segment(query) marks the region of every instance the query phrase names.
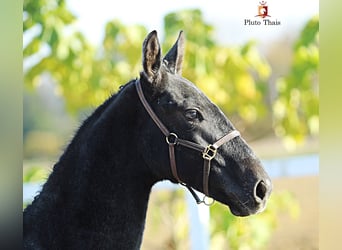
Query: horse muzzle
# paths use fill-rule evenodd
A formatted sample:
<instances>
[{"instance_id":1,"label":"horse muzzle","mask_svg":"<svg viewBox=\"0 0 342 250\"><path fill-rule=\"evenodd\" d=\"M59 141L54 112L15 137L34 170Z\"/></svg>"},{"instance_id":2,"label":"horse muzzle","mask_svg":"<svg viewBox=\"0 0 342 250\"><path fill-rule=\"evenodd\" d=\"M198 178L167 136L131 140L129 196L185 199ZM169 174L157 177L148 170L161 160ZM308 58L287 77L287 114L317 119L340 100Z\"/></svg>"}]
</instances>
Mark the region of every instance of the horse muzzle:
<instances>
[{"instance_id":1,"label":"horse muzzle","mask_svg":"<svg viewBox=\"0 0 342 250\"><path fill-rule=\"evenodd\" d=\"M266 178L262 180L258 180L251 191L246 193L249 195L233 193L227 195L224 203L229 207L231 211L234 215L242 217L260 213L265 210L267 202L272 191L272 184L270 178Z\"/></svg>"}]
</instances>

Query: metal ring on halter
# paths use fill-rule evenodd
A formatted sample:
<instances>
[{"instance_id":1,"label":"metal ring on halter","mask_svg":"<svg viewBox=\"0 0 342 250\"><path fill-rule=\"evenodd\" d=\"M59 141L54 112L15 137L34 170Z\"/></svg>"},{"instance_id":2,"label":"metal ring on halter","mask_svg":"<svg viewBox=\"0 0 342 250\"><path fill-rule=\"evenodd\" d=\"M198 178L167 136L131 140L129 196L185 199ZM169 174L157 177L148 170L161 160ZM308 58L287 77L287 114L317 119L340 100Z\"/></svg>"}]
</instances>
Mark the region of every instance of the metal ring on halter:
<instances>
[{"instance_id":1,"label":"metal ring on halter","mask_svg":"<svg viewBox=\"0 0 342 250\"><path fill-rule=\"evenodd\" d=\"M205 204L206 206L210 206L214 204L215 203L215 199L212 198L205 195L202 200L201 203Z\"/></svg>"},{"instance_id":2,"label":"metal ring on halter","mask_svg":"<svg viewBox=\"0 0 342 250\"><path fill-rule=\"evenodd\" d=\"M176 145L178 141L178 136L174 133L170 133L170 134L166 136L166 142L170 145Z\"/></svg>"}]
</instances>

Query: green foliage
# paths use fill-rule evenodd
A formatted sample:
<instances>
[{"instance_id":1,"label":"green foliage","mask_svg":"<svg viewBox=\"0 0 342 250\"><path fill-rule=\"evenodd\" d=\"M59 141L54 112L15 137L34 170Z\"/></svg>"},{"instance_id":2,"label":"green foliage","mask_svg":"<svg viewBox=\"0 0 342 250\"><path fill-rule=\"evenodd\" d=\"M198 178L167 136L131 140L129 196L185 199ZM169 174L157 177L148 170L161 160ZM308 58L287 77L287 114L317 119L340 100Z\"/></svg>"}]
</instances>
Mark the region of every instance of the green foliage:
<instances>
[{"instance_id":1,"label":"green foliage","mask_svg":"<svg viewBox=\"0 0 342 250\"><path fill-rule=\"evenodd\" d=\"M108 23L105 28L105 36L103 40L102 47L97 50L90 45L81 33L73 30L72 24L76 17L66 8L65 1L39 0L41 1L24 0L24 36L33 33L33 29L38 27L38 31L24 48L24 60L45 49L49 51L47 56L42 56L41 60L25 71L25 85L29 87L36 87L42 82L44 73L48 73L56 83L55 92L64 97L69 111L74 113L92 106L98 105L106 99L110 92L114 92L118 87L129 79L137 75L141 67L140 59L141 43L148 30L142 26L125 26L117 20ZM258 52L254 42L249 42L243 46L229 47L217 44L215 40L215 28L205 22L200 10L187 10L168 14L164 20L164 28L167 39L164 44L168 48L172 45L179 30L184 30L187 38L186 57L183 75L198 85L208 96L236 121L240 120L247 124L252 124L267 113L267 106L265 102L266 84L271 72L270 66ZM303 140L307 134L318 134L318 78L317 74L318 62L318 18L316 17L308 22L294 48L295 52L292 67L289 74L277 81L279 96L273 105L274 127L276 134L285 138L286 145L292 145Z\"/></svg>"},{"instance_id":2,"label":"green foliage","mask_svg":"<svg viewBox=\"0 0 342 250\"><path fill-rule=\"evenodd\" d=\"M184 194L184 190L171 191L167 190L161 191L152 192L147 218L147 224L144 236L143 244L141 249L189 249L189 220L187 212ZM155 238L157 234L159 237Z\"/></svg>"},{"instance_id":3,"label":"green foliage","mask_svg":"<svg viewBox=\"0 0 342 250\"><path fill-rule=\"evenodd\" d=\"M210 209L210 249L252 250L265 249L278 223L278 219L280 215L284 215L289 216L289 220L298 218L300 211L300 207L298 202L293 195L293 194L287 191L273 192L268 204L266 210L259 214L247 217L237 217L231 214L228 207L216 202ZM147 226L144 238L142 249L150 249L151 242L157 242L152 249L187 249L188 243L188 221L186 209L184 201L184 190L176 191L160 191L152 193L151 201L149 207L152 212L148 213ZM161 239L156 239L154 235L160 235Z\"/></svg>"},{"instance_id":4,"label":"green foliage","mask_svg":"<svg viewBox=\"0 0 342 250\"><path fill-rule=\"evenodd\" d=\"M211 249L253 250L261 249L265 249L277 224L277 219L281 213L287 213L293 218L297 218L299 214L300 208L298 203L290 192L284 191L280 192L274 192L268 202L266 210L259 214L247 217L236 217L227 211L227 207L220 204L216 203L211 207Z\"/></svg>"},{"instance_id":5,"label":"green foliage","mask_svg":"<svg viewBox=\"0 0 342 250\"><path fill-rule=\"evenodd\" d=\"M25 69L25 86L33 88L37 86L49 76L55 83L55 92L63 97L69 112L76 113L102 103L111 93L116 91L120 85L137 76L141 68L141 44L147 33L146 28L140 25L126 26L116 19L106 24L103 43L98 49L91 46L84 36L73 27L74 15L67 9L64 1L40 0L41 1L24 0L24 36L32 36L24 49L24 60L29 59L43 51L49 51L40 57L39 61ZM272 71L268 63L257 50L256 43L252 41L240 46L227 46L218 44L215 38L215 28L204 20L200 10L186 10L167 14L164 19L165 49L171 47L180 29L186 33L186 57L183 75L195 83L216 103L226 112L235 123L253 126L269 112L266 101L267 82ZM294 48L295 52L292 66L288 75L277 80L278 97L272 106L274 121L274 129L276 134L284 138L288 146L301 141L308 135L315 135L318 131L318 79L317 75L318 61L318 18L313 18L304 29Z\"/></svg>"},{"instance_id":6,"label":"green foliage","mask_svg":"<svg viewBox=\"0 0 342 250\"><path fill-rule=\"evenodd\" d=\"M303 141L307 135L317 135L319 128L319 108L318 85L318 71L319 57L318 40L319 22L318 17L314 17L307 23L302 32L294 47L294 55L291 69L288 75L277 80L277 87L279 96L273 105L274 123L274 127L276 134L284 138L286 146L291 149L299 142Z\"/></svg>"},{"instance_id":7,"label":"green foliage","mask_svg":"<svg viewBox=\"0 0 342 250\"><path fill-rule=\"evenodd\" d=\"M122 84L138 74L140 67L139 56L141 52L141 42L148 31L140 25L129 27L122 25L118 20L110 22L106 25L103 45L99 52L94 49L81 33L74 30L72 24L75 18L66 8L64 1L43 0L39 1L25 0L24 5L24 35L33 37L24 48L24 60L44 50L48 51L47 55L40 56L40 60L32 66L25 70L25 86L33 88L39 85L47 74L55 81L56 85L55 93L64 97L68 111L74 113L101 103Z\"/></svg>"},{"instance_id":8,"label":"green foliage","mask_svg":"<svg viewBox=\"0 0 342 250\"><path fill-rule=\"evenodd\" d=\"M37 165L36 165L26 168L23 174L23 182L26 183L41 183L45 181L49 174L50 173L48 169Z\"/></svg>"},{"instance_id":9,"label":"green foliage","mask_svg":"<svg viewBox=\"0 0 342 250\"><path fill-rule=\"evenodd\" d=\"M75 112L88 107L99 104L108 97L108 93L115 91L119 86L138 74L141 67L141 44L148 31L143 27L138 25L128 27L115 20L107 24L105 28L105 36L101 47L98 52L88 44L83 35L77 32L70 32L70 25L73 21L72 14L67 11L64 5L51 4L49 0L45 0L50 9L48 13L42 12L37 20L31 1L27 2L24 8L27 17L24 22L24 36L35 24L44 27L39 34L34 37L24 49L24 59L28 57L42 49L43 44L49 47L51 53L25 72L25 82L27 86L37 86L42 80L42 74L48 72L56 83L56 92L64 97L69 111ZM257 118L265 113L265 105L263 101L266 80L270 73L269 65L261 58L253 42L240 47L232 48L218 45L214 38L214 27L205 23L200 10L189 10L170 14L165 17L165 34L168 39L165 43L169 49L180 29L184 29L187 38L186 55L184 70L184 75L197 84L215 102L226 112L237 115L237 117L250 123L254 122ZM50 17L59 21L50 22ZM69 26L69 35L66 31ZM251 73L255 76L251 78Z\"/></svg>"}]
</instances>

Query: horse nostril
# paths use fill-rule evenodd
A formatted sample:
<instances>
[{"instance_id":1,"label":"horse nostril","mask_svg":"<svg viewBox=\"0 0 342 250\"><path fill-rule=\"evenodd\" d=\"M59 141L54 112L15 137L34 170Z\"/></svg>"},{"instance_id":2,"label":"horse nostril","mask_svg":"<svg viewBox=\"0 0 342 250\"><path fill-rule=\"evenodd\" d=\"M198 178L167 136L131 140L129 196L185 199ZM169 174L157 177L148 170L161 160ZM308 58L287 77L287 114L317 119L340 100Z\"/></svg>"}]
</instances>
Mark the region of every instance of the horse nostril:
<instances>
[{"instance_id":1,"label":"horse nostril","mask_svg":"<svg viewBox=\"0 0 342 250\"><path fill-rule=\"evenodd\" d=\"M259 181L255 187L254 194L256 201L259 202L263 201L266 195L267 191L267 187L263 180Z\"/></svg>"}]
</instances>

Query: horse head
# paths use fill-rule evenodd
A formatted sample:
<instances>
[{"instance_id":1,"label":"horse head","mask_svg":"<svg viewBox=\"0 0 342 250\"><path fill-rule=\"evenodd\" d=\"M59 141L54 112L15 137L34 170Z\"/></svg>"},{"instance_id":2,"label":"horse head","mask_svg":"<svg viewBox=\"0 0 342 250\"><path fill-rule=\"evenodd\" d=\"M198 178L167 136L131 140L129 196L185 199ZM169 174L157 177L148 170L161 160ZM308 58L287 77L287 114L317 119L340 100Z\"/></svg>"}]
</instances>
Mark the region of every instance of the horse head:
<instances>
[{"instance_id":1,"label":"horse head","mask_svg":"<svg viewBox=\"0 0 342 250\"><path fill-rule=\"evenodd\" d=\"M228 206L233 214L239 216L245 216L261 212L265 207L272 189L271 180L263 168L260 161L223 112L212 102L191 82L181 76L184 51L184 35L181 31L176 42L166 55L162 57L161 49L156 31L152 31L146 38L143 44L142 62L143 70L137 83L141 98L145 100L145 109L150 109L150 116L144 109L145 117L142 122L141 135L141 152L144 160L158 180L167 179L193 188Z\"/></svg>"}]
</instances>

